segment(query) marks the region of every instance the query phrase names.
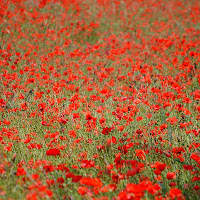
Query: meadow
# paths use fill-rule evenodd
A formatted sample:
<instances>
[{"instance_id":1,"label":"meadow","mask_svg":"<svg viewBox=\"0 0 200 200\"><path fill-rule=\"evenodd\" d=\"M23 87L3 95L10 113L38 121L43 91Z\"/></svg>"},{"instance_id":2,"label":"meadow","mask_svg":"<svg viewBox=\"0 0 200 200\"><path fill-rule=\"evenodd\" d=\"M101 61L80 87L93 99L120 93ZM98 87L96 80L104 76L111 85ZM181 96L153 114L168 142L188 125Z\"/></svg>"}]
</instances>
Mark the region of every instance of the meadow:
<instances>
[{"instance_id":1,"label":"meadow","mask_svg":"<svg viewBox=\"0 0 200 200\"><path fill-rule=\"evenodd\" d=\"M200 200L200 16L200 1L195 0L53 0L0 0L0 200L77 200L81 199L92 200Z\"/></svg>"}]
</instances>

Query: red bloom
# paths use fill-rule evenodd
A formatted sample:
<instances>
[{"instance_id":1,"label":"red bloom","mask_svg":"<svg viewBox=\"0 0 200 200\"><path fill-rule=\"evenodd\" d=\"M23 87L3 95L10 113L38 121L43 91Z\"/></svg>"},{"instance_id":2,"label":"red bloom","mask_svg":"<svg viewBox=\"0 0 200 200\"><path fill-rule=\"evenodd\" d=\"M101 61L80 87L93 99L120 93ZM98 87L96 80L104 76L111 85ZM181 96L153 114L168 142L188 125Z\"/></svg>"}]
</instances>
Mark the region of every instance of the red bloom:
<instances>
[{"instance_id":1,"label":"red bloom","mask_svg":"<svg viewBox=\"0 0 200 200\"><path fill-rule=\"evenodd\" d=\"M200 190L200 186L196 185L195 187L194 185L194 190L196 190L196 191Z\"/></svg>"},{"instance_id":2,"label":"red bloom","mask_svg":"<svg viewBox=\"0 0 200 200\"><path fill-rule=\"evenodd\" d=\"M38 180L39 179L39 175L37 174L32 174L32 176L31 176L33 180Z\"/></svg>"},{"instance_id":3,"label":"red bloom","mask_svg":"<svg viewBox=\"0 0 200 200\"><path fill-rule=\"evenodd\" d=\"M85 185L96 187L102 187L103 184L99 178L95 178L85 177L80 180L80 184Z\"/></svg>"},{"instance_id":4,"label":"red bloom","mask_svg":"<svg viewBox=\"0 0 200 200\"><path fill-rule=\"evenodd\" d=\"M144 192L146 188L147 187L143 187L145 186L138 184L140 185L134 184L129 183L129 184L126 185L126 190L131 193L132 193L136 196L141 198L142 197L144 196Z\"/></svg>"},{"instance_id":5,"label":"red bloom","mask_svg":"<svg viewBox=\"0 0 200 200\"><path fill-rule=\"evenodd\" d=\"M177 124L178 120L176 117L171 117L173 118L167 118L166 121L169 122L171 123L169 124Z\"/></svg>"},{"instance_id":6,"label":"red bloom","mask_svg":"<svg viewBox=\"0 0 200 200\"><path fill-rule=\"evenodd\" d=\"M73 113L73 119L77 119L80 118L80 117L79 113Z\"/></svg>"},{"instance_id":7,"label":"red bloom","mask_svg":"<svg viewBox=\"0 0 200 200\"><path fill-rule=\"evenodd\" d=\"M183 147L174 147L173 149L172 147L172 152L178 154L180 154L182 151L184 154L185 151Z\"/></svg>"},{"instance_id":8,"label":"red bloom","mask_svg":"<svg viewBox=\"0 0 200 200\"><path fill-rule=\"evenodd\" d=\"M29 83L35 83L35 79L34 78L30 78L26 81Z\"/></svg>"},{"instance_id":9,"label":"red bloom","mask_svg":"<svg viewBox=\"0 0 200 200\"><path fill-rule=\"evenodd\" d=\"M142 116L138 116L136 119L138 121L140 121L144 118Z\"/></svg>"},{"instance_id":10,"label":"red bloom","mask_svg":"<svg viewBox=\"0 0 200 200\"><path fill-rule=\"evenodd\" d=\"M200 163L200 156L196 153L192 153L191 157L189 158L195 160L199 165Z\"/></svg>"},{"instance_id":11,"label":"red bloom","mask_svg":"<svg viewBox=\"0 0 200 200\"><path fill-rule=\"evenodd\" d=\"M139 150L135 150L136 154L136 156L143 160L145 160L145 152L141 149L137 149Z\"/></svg>"},{"instance_id":12,"label":"red bloom","mask_svg":"<svg viewBox=\"0 0 200 200\"><path fill-rule=\"evenodd\" d=\"M166 165L166 164L160 162L156 162L156 168L161 171L163 171L165 169Z\"/></svg>"},{"instance_id":13,"label":"red bloom","mask_svg":"<svg viewBox=\"0 0 200 200\"><path fill-rule=\"evenodd\" d=\"M91 114L87 114L86 116L86 120L91 120L92 118Z\"/></svg>"},{"instance_id":14,"label":"red bloom","mask_svg":"<svg viewBox=\"0 0 200 200\"><path fill-rule=\"evenodd\" d=\"M0 107L5 107L6 105L6 103L4 99L0 99Z\"/></svg>"},{"instance_id":15,"label":"red bloom","mask_svg":"<svg viewBox=\"0 0 200 200\"><path fill-rule=\"evenodd\" d=\"M19 167L17 170L16 176L21 176L26 175L26 171L22 168Z\"/></svg>"},{"instance_id":16,"label":"red bloom","mask_svg":"<svg viewBox=\"0 0 200 200\"><path fill-rule=\"evenodd\" d=\"M81 195L85 195L87 193L88 189L88 188L84 186L80 186L79 188L78 186L78 193Z\"/></svg>"},{"instance_id":17,"label":"red bloom","mask_svg":"<svg viewBox=\"0 0 200 200\"><path fill-rule=\"evenodd\" d=\"M27 147L28 149L32 149L36 148L37 149L41 149L42 147L42 145L33 143L31 145L30 143Z\"/></svg>"},{"instance_id":18,"label":"red bloom","mask_svg":"<svg viewBox=\"0 0 200 200\"><path fill-rule=\"evenodd\" d=\"M75 138L76 138L76 134L75 130L69 130L68 133L69 136Z\"/></svg>"},{"instance_id":19,"label":"red bloom","mask_svg":"<svg viewBox=\"0 0 200 200\"><path fill-rule=\"evenodd\" d=\"M65 125L67 122L69 120L64 118L62 117L58 119L58 122Z\"/></svg>"},{"instance_id":20,"label":"red bloom","mask_svg":"<svg viewBox=\"0 0 200 200\"><path fill-rule=\"evenodd\" d=\"M166 165L165 163L159 162L158 161L153 165L151 165L152 168L156 168L156 170L154 170L154 173L157 175L161 174L161 172L165 169Z\"/></svg>"},{"instance_id":21,"label":"red bloom","mask_svg":"<svg viewBox=\"0 0 200 200\"><path fill-rule=\"evenodd\" d=\"M53 149L49 149L46 153L47 156L53 156L60 155L60 150L56 148L51 148Z\"/></svg>"},{"instance_id":22,"label":"red bloom","mask_svg":"<svg viewBox=\"0 0 200 200\"><path fill-rule=\"evenodd\" d=\"M169 185L171 187L175 187L176 186L176 182L170 182Z\"/></svg>"},{"instance_id":23,"label":"red bloom","mask_svg":"<svg viewBox=\"0 0 200 200\"><path fill-rule=\"evenodd\" d=\"M59 177L58 179L57 177L57 183L64 183L64 181L65 181L63 177Z\"/></svg>"},{"instance_id":24,"label":"red bloom","mask_svg":"<svg viewBox=\"0 0 200 200\"><path fill-rule=\"evenodd\" d=\"M180 189L175 188L171 188L173 189L170 189L169 194L172 199L175 199L177 197L178 198L182 197L182 193Z\"/></svg>"},{"instance_id":25,"label":"red bloom","mask_svg":"<svg viewBox=\"0 0 200 200\"><path fill-rule=\"evenodd\" d=\"M95 163L94 161L88 160L85 160L81 161L81 168L89 168L94 167Z\"/></svg>"},{"instance_id":26,"label":"red bloom","mask_svg":"<svg viewBox=\"0 0 200 200\"><path fill-rule=\"evenodd\" d=\"M176 174L173 172L168 172L166 176L167 179L170 180L171 180L176 178Z\"/></svg>"},{"instance_id":27,"label":"red bloom","mask_svg":"<svg viewBox=\"0 0 200 200\"><path fill-rule=\"evenodd\" d=\"M42 167L44 168L42 169L44 169L46 173L53 172L55 169L55 167L51 165L46 165Z\"/></svg>"},{"instance_id":28,"label":"red bloom","mask_svg":"<svg viewBox=\"0 0 200 200\"><path fill-rule=\"evenodd\" d=\"M111 132L112 128L111 128L105 127L107 128L103 128L102 133L102 134L107 135Z\"/></svg>"},{"instance_id":29,"label":"red bloom","mask_svg":"<svg viewBox=\"0 0 200 200\"><path fill-rule=\"evenodd\" d=\"M10 121L6 119L4 119L3 122L5 125L10 125Z\"/></svg>"},{"instance_id":30,"label":"red bloom","mask_svg":"<svg viewBox=\"0 0 200 200\"><path fill-rule=\"evenodd\" d=\"M192 170L193 168L193 166L189 165L183 165L183 168L186 170Z\"/></svg>"}]
</instances>

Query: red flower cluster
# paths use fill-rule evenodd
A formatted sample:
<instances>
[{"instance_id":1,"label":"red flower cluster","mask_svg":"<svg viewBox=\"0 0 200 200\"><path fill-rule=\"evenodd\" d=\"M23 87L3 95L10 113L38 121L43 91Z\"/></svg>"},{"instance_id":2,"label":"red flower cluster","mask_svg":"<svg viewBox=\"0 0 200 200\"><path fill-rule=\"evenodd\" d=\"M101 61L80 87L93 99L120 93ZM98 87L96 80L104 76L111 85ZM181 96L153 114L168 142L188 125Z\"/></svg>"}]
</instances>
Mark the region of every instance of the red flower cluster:
<instances>
[{"instance_id":1,"label":"red flower cluster","mask_svg":"<svg viewBox=\"0 0 200 200\"><path fill-rule=\"evenodd\" d=\"M5 179L4 185L0 187L0 199L24 199L31 200L44 199L137 200L141 199L170 200L198 199L200 190L199 180L200 156L199 150L200 146L199 138L200 132L200 74L200 5L199 0L186 1L182 0L96 0L13 0L7 1L0 1L0 177Z\"/></svg>"}]
</instances>

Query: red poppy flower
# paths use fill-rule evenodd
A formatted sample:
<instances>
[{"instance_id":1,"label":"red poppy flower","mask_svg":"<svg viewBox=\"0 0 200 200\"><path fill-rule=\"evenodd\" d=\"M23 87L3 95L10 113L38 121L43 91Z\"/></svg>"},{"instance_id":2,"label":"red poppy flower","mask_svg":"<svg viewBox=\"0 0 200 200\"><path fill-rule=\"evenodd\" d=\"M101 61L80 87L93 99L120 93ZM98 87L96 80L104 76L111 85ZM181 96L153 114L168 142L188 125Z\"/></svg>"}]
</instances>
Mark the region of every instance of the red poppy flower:
<instances>
[{"instance_id":1,"label":"red poppy flower","mask_svg":"<svg viewBox=\"0 0 200 200\"><path fill-rule=\"evenodd\" d=\"M196 153L192 153L190 159L191 159L195 160L199 165L200 163L200 156Z\"/></svg>"},{"instance_id":2,"label":"red poppy flower","mask_svg":"<svg viewBox=\"0 0 200 200\"><path fill-rule=\"evenodd\" d=\"M180 189L174 188L172 188L171 190L170 188L169 195L172 199L175 199L177 197L178 198L182 197L182 193Z\"/></svg>"},{"instance_id":3,"label":"red poppy flower","mask_svg":"<svg viewBox=\"0 0 200 200\"><path fill-rule=\"evenodd\" d=\"M169 185L171 187L175 187L176 186L176 182L170 182Z\"/></svg>"},{"instance_id":4,"label":"red poppy flower","mask_svg":"<svg viewBox=\"0 0 200 200\"><path fill-rule=\"evenodd\" d=\"M176 117L170 117L172 118L167 118L166 121L169 122L171 123L169 124L177 124L178 120Z\"/></svg>"},{"instance_id":5,"label":"red poppy flower","mask_svg":"<svg viewBox=\"0 0 200 200\"><path fill-rule=\"evenodd\" d=\"M136 154L137 157L143 160L145 160L145 152L141 149L137 150L135 150Z\"/></svg>"},{"instance_id":6,"label":"red poppy flower","mask_svg":"<svg viewBox=\"0 0 200 200\"><path fill-rule=\"evenodd\" d=\"M22 168L20 166L17 170L16 176L21 176L26 175L26 171Z\"/></svg>"},{"instance_id":7,"label":"red poppy flower","mask_svg":"<svg viewBox=\"0 0 200 200\"><path fill-rule=\"evenodd\" d=\"M0 99L0 107L5 107L6 105L6 103L4 99Z\"/></svg>"},{"instance_id":8,"label":"red poppy flower","mask_svg":"<svg viewBox=\"0 0 200 200\"><path fill-rule=\"evenodd\" d=\"M80 184L85 185L96 187L101 187L103 184L99 178L95 178L85 177L80 180Z\"/></svg>"},{"instance_id":9,"label":"red poppy flower","mask_svg":"<svg viewBox=\"0 0 200 200\"><path fill-rule=\"evenodd\" d=\"M140 121L144 118L142 116L138 116L136 119L138 121Z\"/></svg>"},{"instance_id":10,"label":"red poppy flower","mask_svg":"<svg viewBox=\"0 0 200 200\"><path fill-rule=\"evenodd\" d=\"M53 149L49 149L46 153L47 156L53 156L60 155L60 150L56 148L51 148Z\"/></svg>"},{"instance_id":11,"label":"red poppy flower","mask_svg":"<svg viewBox=\"0 0 200 200\"><path fill-rule=\"evenodd\" d=\"M109 135L110 131L111 133L112 128L105 127L107 128L103 128L102 133L104 135Z\"/></svg>"},{"instance_id":12,"label":"red poppy flower","mask_svg":"<svg viewBox=\"0 0 200 200\"><path fill-rule=\"evenodd\" d=\"M80 195L85 195L87 193L88 189L88 188L84 186L80 186L80 188L79 186L77 190Z\"/></svg>"},{"instance_id":13,"label":"red poppy flower","mask_svg":"<svg viewBox=\"0 0 200 200\"><path fill-rule=\"evenodd\" d=\"M167 179L170 180L171 180L176 178L176 174L173 172L168 172L166 176Z\"/></svg>"}]
</instances>

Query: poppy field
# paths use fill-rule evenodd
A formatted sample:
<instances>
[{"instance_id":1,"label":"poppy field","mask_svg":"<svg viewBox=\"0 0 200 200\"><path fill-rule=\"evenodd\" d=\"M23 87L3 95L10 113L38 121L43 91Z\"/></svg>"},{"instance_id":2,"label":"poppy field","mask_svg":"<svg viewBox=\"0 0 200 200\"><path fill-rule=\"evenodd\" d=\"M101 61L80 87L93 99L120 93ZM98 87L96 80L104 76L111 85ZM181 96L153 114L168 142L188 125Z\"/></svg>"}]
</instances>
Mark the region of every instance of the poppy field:
<instances>
[{"instance_id":1,"label":"poppy field","mask_svg":"<svg viewBox=\"0 0 200 200\"><path fill-rule=\"evenodd\" d=\"M200 10L200 0L69 0L0 0L0 200L55 200L77 200L81 199L92 200L196 200L200 199Z\"/></svg>"}]
</instances>

